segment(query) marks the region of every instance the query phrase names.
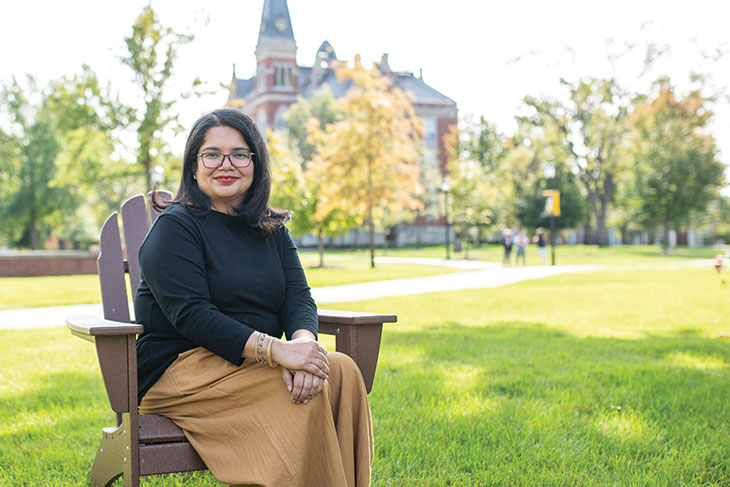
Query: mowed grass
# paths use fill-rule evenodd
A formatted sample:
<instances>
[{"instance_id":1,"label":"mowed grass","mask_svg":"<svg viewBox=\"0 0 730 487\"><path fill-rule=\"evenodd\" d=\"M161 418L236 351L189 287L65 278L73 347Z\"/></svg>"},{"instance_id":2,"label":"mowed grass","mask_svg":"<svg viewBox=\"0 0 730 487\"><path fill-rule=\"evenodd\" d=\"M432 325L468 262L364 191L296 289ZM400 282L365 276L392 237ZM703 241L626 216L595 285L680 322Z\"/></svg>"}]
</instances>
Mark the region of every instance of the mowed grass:
<instances>
[{"instance_id":1,"label":"mowed grass","mask_svg":"<svg viewBox=\"0 0 730 487\"><path fill-rule=\"evenodd\" d=\"M56 276L9 278L0 278L0 310L93 303L101 302L98 275ZM310 287L331 286L373 281L427 276L455 272L460 270L436 265L420 265L393 263L378 263L375 269L370 269L368 257L361 253L334 254L325 261L326 268L317 268L319 258L310 252L303 252L301 258Z\"/></svg>"},{"instance_id":2,"label":"mowed grass","mask_svg":"<svg viewBox=\"0 0 730 487\"><path fill-rule=\"evenodd\" d=\"M709 248L695 248L679 247L670 249L667 255L662 253L661 247L650 245L623 246L602 248L592 245L556 245L555 250L557 265L598 264L606 265L625 266L640 265L644 266L665 264L673 260L709 259L725 251ZM479 260L502 263L503 257L503 247L498 244L486 244L478 248L472 248L458 252L450 252L450 259L462 259ZM426 257L442 259L446 257L445 249L442 245L417 249L411 248L388 249L387 253L379 249L376 255L385 255L397 257ZM526 251L526 259L527 265L541 265L536 245L530 244ZM547 252L547 263L550 264L552 249L548 245ZM512 250L511 263L515 265L516 250Z\"/></svg>"},{"instance_id":3,"label":"mowed grass","mask_svg":"<svg viewBox=\"0 0 730 487\"><path fill-rule=\"evenodd\" d=\"M99 280L97 275L73 275L71 276L48 276L38 277L0 278L0 310L19 308L25 308L93 303L101 302L101 295L99 287Z\"/></svg>"},{"instance_id":4,"label":"mowed grass","mask_svg":"<svg viewBox=\"0 0 730 487\"><path fill-rule=\"evenodd\" d=\"M730 340L720 337L730 331L730 287L722 286L712 266L679 265L675 258L629 255L600 271L568 274L491 289L448 292L353 303L327 304L328 308L398 313L399 323L386 325L374 388L370 396L376 445L373 486L730 486ZM92 346L60 328L26 331L0 331L4 347L0 362L0 485L83 485L100 437L99 429L112 423ZM207 472L142 479L148 486L219 485Z\"/></svg>"}]
</instances>

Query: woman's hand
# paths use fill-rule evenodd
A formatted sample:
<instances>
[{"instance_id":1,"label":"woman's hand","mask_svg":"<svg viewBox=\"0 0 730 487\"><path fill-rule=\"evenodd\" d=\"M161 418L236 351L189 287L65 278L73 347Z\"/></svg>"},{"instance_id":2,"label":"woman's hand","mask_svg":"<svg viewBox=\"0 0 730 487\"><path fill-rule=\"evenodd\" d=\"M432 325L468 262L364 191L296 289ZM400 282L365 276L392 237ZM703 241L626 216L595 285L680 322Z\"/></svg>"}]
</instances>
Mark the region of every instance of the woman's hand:
<instances>
[{"instance_id":1,"label":"woman's hand","mask_svg":"<svg viewBox=\"0 0 730 487\"><path fill-rule=\"evenodd\" d=\"M324 380L328 379L329 369L326 349L321 344L310 338L297 338L287 341L275 340L272 345L271 354L273 361L284 368L289 370L294 373L296 387L296 372L303 371ZM301 380L307 380L303 378Z\"/></svg>"},{"instance_id":2,"label":"woman's hand","mask_svg":"<svg viewBox=\"0 0 730 487\"><path fill-rule=\"evenodd\" d=\"M320 393L324 386L325 381L319 377L304 371L298 371L294 372L282 367L282 378L288 390L292 393L291 397L291 401L295 403L306 403Z\"/></svg>"}]
</instances>

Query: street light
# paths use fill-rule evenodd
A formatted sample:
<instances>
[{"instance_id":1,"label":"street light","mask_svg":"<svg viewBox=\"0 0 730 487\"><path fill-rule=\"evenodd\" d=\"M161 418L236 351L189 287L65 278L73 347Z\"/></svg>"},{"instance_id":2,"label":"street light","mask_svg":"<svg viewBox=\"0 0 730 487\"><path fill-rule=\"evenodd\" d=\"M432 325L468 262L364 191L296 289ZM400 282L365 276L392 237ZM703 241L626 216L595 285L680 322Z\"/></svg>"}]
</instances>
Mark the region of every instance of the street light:
<instances>
[{"instance_id":1,"label":"street light","mask_svg":"<svg viewBox=\"0 0 730 487\"><path fill-rule=\"evenodd\" d=\"M441 190L444 194L444 219L445 233L446 255L446 259L450 261L450 235L448 219L448 195L450 188L450 182L448 177L444 177L441 186Z\"/></svg>"},{"instance_id":2,"label":"street light","mask_svg":"<svg viewBox=\"0 0 730 487\"><path fill-rule=\"evenodd\" d=\"M550 234L551 256L551 262L553 266L556 265L555 246L555 218L556 214L553 207L553 202L556 195L554 194L560 192L554 191L545 191L550 193L549 199L550 203L548 211L550 218ZM548 181L548 186L550 185L549 181L555 177L556 173L556 168L552 161L546 161L543 165L543 171L545 179Z\"/></svg>"}]
</instances>

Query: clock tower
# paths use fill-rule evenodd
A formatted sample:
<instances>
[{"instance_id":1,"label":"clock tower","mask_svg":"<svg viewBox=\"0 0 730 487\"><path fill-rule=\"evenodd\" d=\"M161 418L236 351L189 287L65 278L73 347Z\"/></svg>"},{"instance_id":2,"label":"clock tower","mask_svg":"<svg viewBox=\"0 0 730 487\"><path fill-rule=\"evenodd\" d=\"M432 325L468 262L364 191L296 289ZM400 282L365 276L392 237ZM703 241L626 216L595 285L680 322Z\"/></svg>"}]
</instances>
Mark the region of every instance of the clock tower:
<instances>
[{"instance_id":1,"label":"clock tower","mask_svg":"<svg viewBox=\"0 0 730 487\"><path fill-rule=\"evenodd\" d=\"M253 88L256 95L254 102L245 107L244 111L253 117L263 133L270 126L279 126L283 114L290 105L295 102L298 91L299 75L296 60L297 49L286 0L265 0L256 50L257 68Z\"/></svg>"}]
</instances>

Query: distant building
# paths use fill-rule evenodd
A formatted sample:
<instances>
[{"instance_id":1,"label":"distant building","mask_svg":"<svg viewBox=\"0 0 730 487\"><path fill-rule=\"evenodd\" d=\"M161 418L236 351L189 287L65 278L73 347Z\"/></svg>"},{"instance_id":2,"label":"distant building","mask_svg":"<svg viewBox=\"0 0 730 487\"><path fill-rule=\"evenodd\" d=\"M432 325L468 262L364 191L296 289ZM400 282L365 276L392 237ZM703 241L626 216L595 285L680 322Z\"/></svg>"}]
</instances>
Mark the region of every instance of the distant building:
<instances>
[{"instance_id":1,"label":"distant building","mask_svg":"<svg viewBox=\"0 0 730 487\"><path fill-rule=\"evenodd\" d=\"M350 83L340 83L336 78L332 65L336 58L335 49L325 40L316 53L311 66L298 66L296 60L297 49L286 0L265 0L256 50L257 68L255 77L247 79L238 79L234 70L228 105L238 107L254 119L263 132L269 127L280 128L284 125L282 118L288 107L296 101L298 94L309 100L322 86L328 86L335 99L344 96ZM384 53L378 65L382 74L388 77L394 85L413 96L414 109L424 122L426 152L424 164L445 168L447 157L442 138L451 126L457 124L457 107L454 101L426 84L421 75L416 76L411 72L394 72L388 64L388 55Z\"/></svg>"}]
</instances>

